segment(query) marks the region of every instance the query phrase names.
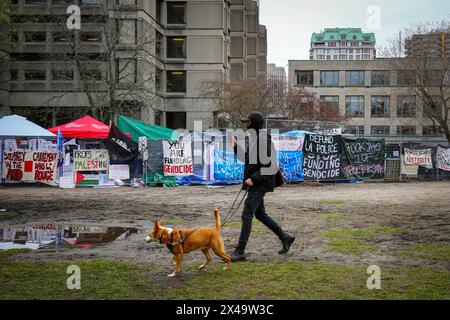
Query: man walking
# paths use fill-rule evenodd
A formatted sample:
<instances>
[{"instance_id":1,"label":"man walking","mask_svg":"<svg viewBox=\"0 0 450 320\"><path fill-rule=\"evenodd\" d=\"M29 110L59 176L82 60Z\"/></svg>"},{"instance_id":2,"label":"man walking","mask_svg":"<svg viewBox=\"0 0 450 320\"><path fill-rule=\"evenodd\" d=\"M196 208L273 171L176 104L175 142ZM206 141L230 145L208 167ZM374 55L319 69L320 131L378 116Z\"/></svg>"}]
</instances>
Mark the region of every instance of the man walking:
<instances>
[{"instance_id":1,"label":"man walking","mask_svg":"<svg viewBox=\"0 0 450 320\"><path fill-rule=\"evenodd\" d=\"M232 261L246 260L245 249L251 232L252 224L252 220L254 216L278 236L282 243L282 248L278 254L284 254L288 252L292 243L296 238L282 229L277 222L266 213L264 203L264 197L267 192L272 192L277 185L276 181L276 177L278 170L276 163L276 156L270 135L267 130L263 130L265 120L263 115L259 112L253 111L241 120L246 124L249 141L246 141L245 147L245 151L241 149L236 139L233 139L232 146L240 159L245 163L244 172L244 188L248 191L242 214L242 226L238 244L232 255ZM243 160L240 156L244 155Z\"/></svg>"}]
</instances>

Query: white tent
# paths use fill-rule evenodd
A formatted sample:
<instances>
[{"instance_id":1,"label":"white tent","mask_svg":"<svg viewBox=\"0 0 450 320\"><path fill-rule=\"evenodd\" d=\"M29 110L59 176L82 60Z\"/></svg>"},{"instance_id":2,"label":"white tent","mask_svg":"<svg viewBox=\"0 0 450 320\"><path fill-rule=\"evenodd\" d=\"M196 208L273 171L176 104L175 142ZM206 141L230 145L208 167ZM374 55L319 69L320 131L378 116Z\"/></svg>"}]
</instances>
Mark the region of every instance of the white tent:
<instances>
[{"instance_id":1,"label":"white tent","mask_svg":"<svg viewBox=\"0 0 450 320\"><path fill-rule=\"evenodd\" d=\"M23 117L16 115L11 115L0 118L0 138L13 137L32 137L49 138L51 137L56 138L56 135L32 122Z\"/></svg>"}]
</instances>

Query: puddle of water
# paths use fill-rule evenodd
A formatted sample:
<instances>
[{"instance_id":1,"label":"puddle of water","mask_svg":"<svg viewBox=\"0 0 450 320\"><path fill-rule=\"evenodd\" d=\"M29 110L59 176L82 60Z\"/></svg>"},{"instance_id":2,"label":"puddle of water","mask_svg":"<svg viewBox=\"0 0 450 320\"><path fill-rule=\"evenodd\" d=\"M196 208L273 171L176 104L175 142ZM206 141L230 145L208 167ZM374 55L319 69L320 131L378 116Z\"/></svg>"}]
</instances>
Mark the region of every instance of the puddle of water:
<instances>
[{"instance_id":1,"label":"puddle of water","mask_svg":"<svg viewBox=\"0 0 450 320\"><path fill-rule=\"evenodd\" d=\"M44 248L54 248L58 251L63 248L86 248L103 244L118 240L122 240L132 233L137 233L138 229L134 228L114 227L83 225L73 225L67 226L52 224L42 224L29 227L0 227L0 250L4 250L26 248L34 250Z\"/></svg>"}]
</instances>

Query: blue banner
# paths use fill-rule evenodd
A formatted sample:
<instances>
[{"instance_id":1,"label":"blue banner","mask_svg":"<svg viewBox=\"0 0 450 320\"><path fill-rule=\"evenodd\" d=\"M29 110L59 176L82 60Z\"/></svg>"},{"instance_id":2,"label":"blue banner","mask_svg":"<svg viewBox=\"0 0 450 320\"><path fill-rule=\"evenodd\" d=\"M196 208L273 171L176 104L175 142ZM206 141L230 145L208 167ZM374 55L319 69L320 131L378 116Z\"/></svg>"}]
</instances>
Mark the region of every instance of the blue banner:
<instances>
[{"instance_id":1,"label":"blue banner","mask_svg":"<svg viewBox=\"0 0 450 320\"><path fill-rule=\"evenodd\" d=\"M238 180L242 180L244 172L244 164L237 160L237 156L233 153L228 153L222 150L214 150L214 179L217 180L233 181Z\"/></svg>"},{"instance_id":2,"label":"blue banner","mask_svg":"<svg viewBox=\"0 0 450 320\"><path fill-rule=\"evenodd\" d=\"M278 151L278 157L279 165L284 177L287 182L302 181L304 180L302 167L303 163L303 155L302 151Z\"/></svg>"}]
</instances>

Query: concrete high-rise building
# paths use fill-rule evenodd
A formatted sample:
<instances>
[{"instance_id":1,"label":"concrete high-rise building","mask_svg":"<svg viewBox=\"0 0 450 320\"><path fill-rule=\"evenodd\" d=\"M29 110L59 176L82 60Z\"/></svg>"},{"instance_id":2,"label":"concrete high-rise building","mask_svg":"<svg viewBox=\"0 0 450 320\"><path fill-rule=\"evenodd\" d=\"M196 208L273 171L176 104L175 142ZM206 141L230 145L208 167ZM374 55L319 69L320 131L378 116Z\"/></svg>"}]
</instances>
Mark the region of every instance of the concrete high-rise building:
<instances>
[{"instance_id":1,"label":"concrete high-rise building","mask_svg":"<svg viewBox=\"0 0 450 320\"><path fill-rule=\"evenodd\" d=\"M276 64L270 63L268 64L267 65L267 79L268 81L272 80L276 80L287 81L286 71L284 67L277 67Z\"/></svg>"},{"instance_id":2,"label":"concrete high-rise building","mask_svg":"<svg viewBox=\"0 0 450 320\"><path fill-rule=\"evenodd\" d=\"M267 34L266 27L259 24L259 1L245 0L230 0L230 9L231 13L230 32L231 43L230 52L230 79L232 83L237 83L241 80L247 78L256 78L259 76L265 76L267 60Z\"/></svg>"},{"instance_id":3,"label":"concrete high-rise building","mask_svg":"<svg viewBox=\"0 0 450 320\"><path fill-rule=\"evenodd\" d=\"M325 28L323 32L317 33L313 33L311 39L310 60L373 60L376 56L376 51L375 46L376 42L374 33L363 33L361 28Z\"/></svg>"},{"instance_id":4,"label":"concrete high-rise building","mask_svg":"<svg viewBox=\"0 0 450 320\"><path fill-rule=\"evenodd\" d=\"M432 32L434 33L420 34L415 34L410 38L405 40L405 51L406 57L418 57L416 56L425 57L426 54L426 59L432 59L444 57L447 59L450 59L450 33L446 32Z\"/></svg>"},{"instance_id":5,"label":"concrete high-rise building","mask_svg":"<svg viewBox=\"0 0 450 320\"><path fill-rule=\"evenodd\" d=\"M204 129L215 125L216 103L202 93L202 83L213 80L264 76L266 71L267 41L265 26L259 25L259 7L257 1L247 0L236 1L225 0L81 0L13 0L12 5L11 27L10 38L12 43L6 76L7 87L0 93L0 114L20 114L46 127L63 123L90 112L93 104L105 107L115 103L129 106L123 114L172 128L193 128L194 120L202 120ZM69 32L66 28L67 8L72 3L81 8L81 29ZM117 21L116 28L108 25L112 19ZM115 35L115 40L111 42L111 34ZM78 51L74 54L72 47L76 47Z\"/></svg>"}]
</instances>

